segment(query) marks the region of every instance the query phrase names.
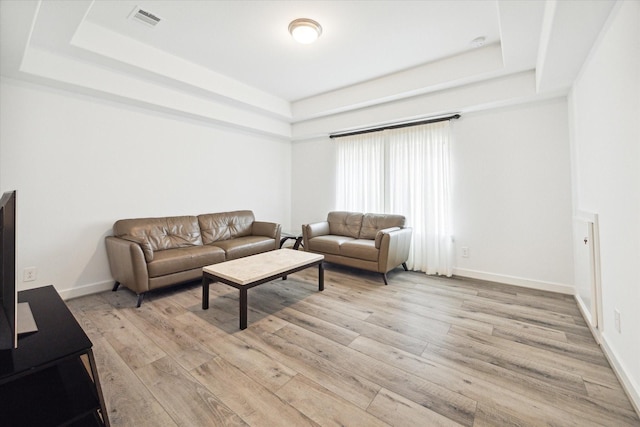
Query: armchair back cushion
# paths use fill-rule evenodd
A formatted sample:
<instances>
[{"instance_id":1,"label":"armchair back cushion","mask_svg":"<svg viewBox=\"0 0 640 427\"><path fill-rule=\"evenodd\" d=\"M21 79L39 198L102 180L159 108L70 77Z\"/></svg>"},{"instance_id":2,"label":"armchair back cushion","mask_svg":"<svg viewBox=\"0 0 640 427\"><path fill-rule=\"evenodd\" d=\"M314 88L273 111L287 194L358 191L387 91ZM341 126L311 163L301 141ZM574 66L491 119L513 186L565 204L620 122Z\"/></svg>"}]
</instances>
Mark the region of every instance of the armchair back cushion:
<instances>
[{"instance_id":1,"label":"armchair back cushion","mask_svg":"<svg viewBox=\"0 0 640 427\"><path fill-rule=\"evenodd\" d=\"M252 234L252 226L255 219L253 212L248 209L243 211L239 211L218 213L204 214L197 217L202 235L204 245L239 237L248 236Z\"/></svg>"}]
</instances>

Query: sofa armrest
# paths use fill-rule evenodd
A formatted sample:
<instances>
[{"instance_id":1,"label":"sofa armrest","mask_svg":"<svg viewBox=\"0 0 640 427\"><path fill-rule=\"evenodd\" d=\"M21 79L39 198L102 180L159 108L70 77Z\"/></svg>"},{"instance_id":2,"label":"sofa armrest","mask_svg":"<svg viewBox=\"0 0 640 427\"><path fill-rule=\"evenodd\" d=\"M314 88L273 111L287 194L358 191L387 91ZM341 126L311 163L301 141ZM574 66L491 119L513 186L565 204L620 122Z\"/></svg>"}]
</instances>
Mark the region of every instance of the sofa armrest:
<instances>
[{"instance_id":1,"label":"sofa armrest","mask_svg":"<svg viewBox=\"0 0 640 427\"><path fill-rule=\"evenodd\" d=\"M310 247L308 242L311 238L319 236L326 235L330 234L329 222L325 221L315 223L307 224L303 224L302 226L303 244L306 251Z\"/></svg>"},{"instance_id":2,"label":"sofa armrest","mask_svg":"<svg viewBox=\"0 0 640 427\"><path fill-rule=\"evenodd\" d=\"M316 237L318 236L331 234L330 233L329 223L326 221L314 223L302 225L303 236L310 238Z\"/></svg>"},{"instance_id":3,"label":"sofa armrest","mask_svg":"<svg viewBox=\"0 0 640 427\"><path fill-rule=\"evenodd\" d=\"M380 248L381 242L384 235L393 232L397 231L402 229L399 227L391 227L389 228L383 229L378 231L375 237L375 246L378 250Z\"/></svg>"},{"instance_id":4,"label":"sofa armrest","mask_svg":"<svg viewBox=\"0 0 640 427\"><path fill-rule=\"evenodd\" d=\"M133 241L111 236L106 236L106 246L109 263L112 275L115 280L138 294L149 290L148 285L149 281L147 265L142 248L139 244Z\"/></svg>"},{"instance_id":5,"label":"sofa armrest","mask_svg":"<svg viewBox=\"0 0 640 427\"><path fill-rule=\"evenodd\" d=\"M393 227L390 231L381 230L377 233L380 235L380 244L378 247L378 234L376 237L376 247L379 248L379 257L378 264L379 272L385 273L401 264L406 262L408 258L411 243L412 229L408 227L402 228Z\"/></svg>"},{"instance_id":6,"label":"sofa armrest","mask_svg":"<svg viewBox=\"0 0 640 427\"><path fill-rule=\"evenodd\" d=\"M252 233L253 235L269 237L275 239L275 244L274 249L278 249L281 236L281 225L277 223L260 221L253 221Z\"/></svg>"},{"instance_id":7,"label":"sofa armrest","mask_svg":"<svg viewBox=\"0 0 640 427\"><path fill-rule=\"evenodd\" d=\"M153 250L149 241L145 238L128 235L124 235L119 238L138 244L141 248L143 252L145 259L147 263L152 261L154 256L153 254Z\"/></svg>"},{"instance_id":8,"label":"sofa armrest","mask_svg":"<svg viewBox=\"0 0 640 427\"><path fill-rule=\"evenodd\" d=\"M276 223L271 222L257 221L253 222L252 234L260 236L270 237L275 239L280 233L281 225Z\"/></svg>"}]
</instances>

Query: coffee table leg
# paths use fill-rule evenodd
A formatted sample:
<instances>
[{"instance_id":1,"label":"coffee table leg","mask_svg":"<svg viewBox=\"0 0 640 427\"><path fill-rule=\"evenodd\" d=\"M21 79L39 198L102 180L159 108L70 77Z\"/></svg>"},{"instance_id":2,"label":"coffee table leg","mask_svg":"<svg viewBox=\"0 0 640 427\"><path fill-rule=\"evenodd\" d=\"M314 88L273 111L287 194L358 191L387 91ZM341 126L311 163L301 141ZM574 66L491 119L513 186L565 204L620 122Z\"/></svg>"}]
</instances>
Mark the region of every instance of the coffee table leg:
<instances>
[{"instance_id":1,"label":"coffee table leg","mask_svg":"<svg viewBox=\"0 0 640 427\"><path fill-rule=\"evenodd\" d=\"M247 290L248 289L244 288L239 289L240 293L240 297L239 301L240 307L239 306L240 312L240 329L243 330L247 328L247 307L248 303L247 298Z\"/></svg>"},{"instance_id":2,"label":"coffee table leg","mask_svg":"<svg viewBox=\"0 0 640 427\"><path fill-rule=\"evenodd\" d=\"M318 278L319 276L319 291L323 291L324 289L324 273L323 262L320 262L319 265Z\"/></svg>"},{"instance_id":3,"label":"coffee table leg","mask_svg":"<svg viewBox=\"0 0 640 427\"><path fill-rule=\"evenodd\" d=\"M209 281L207 278L203 277L202 282L202 309L205 310L209 308Z\"/></svg>"}]
</instances>

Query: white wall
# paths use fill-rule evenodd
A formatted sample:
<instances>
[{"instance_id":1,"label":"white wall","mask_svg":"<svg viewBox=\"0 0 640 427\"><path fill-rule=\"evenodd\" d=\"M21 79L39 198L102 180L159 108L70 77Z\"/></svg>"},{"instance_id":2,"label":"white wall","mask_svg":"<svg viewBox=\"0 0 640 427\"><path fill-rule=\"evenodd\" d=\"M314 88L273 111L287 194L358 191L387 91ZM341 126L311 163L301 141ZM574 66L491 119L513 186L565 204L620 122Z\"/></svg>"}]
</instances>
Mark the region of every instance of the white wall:
<instances>
[{"instance_id":1,"label":"white wall","mask_svg":"<svg viewBox=\"0 0 640 427\"><path fill-rule=\"evenodd\" d=\"M636 407L640 408L640 138L640 2L618 2L599 39L592 50L573 87L570 98L572 120L575 210L597 213L599 218L602 297L603 312L602 343L635 401ZM614 329L614 309L621 313L621 333Z\"/></svg>"},{"instance_id":2,"label":"white wall","mask_svg":"<svg viewBox=\"0 0 640 427\"><path fill-rule=\"evenodd\" d=\"M453 122L455 140L452 145L454 232L457 245L470 247L470 258L456 257L456 274L569 293L573 291L570 165L566 99L553 100L463 115L462 119ZM340 143L327 138L295 142L292 151L293 168L292 221L295 225L325 219L328 211L334 208L334 144Z\"/></svg>"},{"instance_id":3,"label":"white wall","mask_svg":"<svg viewBox=\"0 0 640 427\"><path fill-rule=\"evenodd\" d=\"M455 274L472 277L563 292L572 293L573 276L572 261L572 223L570 158L567 121L567 103L563 97L554 100L468 114L453 123L454 141L451 147L453 228L456 247ZM469 248L469 256L465 259L461 254L461 247Z\"/></svg>"},{"instance_id":4,"label":"white wall","mask_svg":"<svg viewBox=\"0 0 640 427\"><path fill-rule=\"evenodd\" d=\"M292 225L292 229L301 233L301 225L326 220L327 211L335 210L335 147L336 141L327 137L311 140L297 142L292 145Z\"/></svg>"},{"instance_id":5,"label":"white wall","mask_svg":"<svg viewBox=\"0 0 640 427\"><path fill-rule=\"evenodd\" d=\"M113 221L123 218L195 214L240 209L252 209L258 219L288 224L290 220L291 164L291 142L247 134L79 95L15 81L1 80L0 85L0 181L3 191L18 189L18 269L20 290L52 283L66 297L107 288L112 284L103 238L110 234ZM34 282L21 283L22 269L30 266L37 267L38 280Z\"/></svg>"}]
</instances>

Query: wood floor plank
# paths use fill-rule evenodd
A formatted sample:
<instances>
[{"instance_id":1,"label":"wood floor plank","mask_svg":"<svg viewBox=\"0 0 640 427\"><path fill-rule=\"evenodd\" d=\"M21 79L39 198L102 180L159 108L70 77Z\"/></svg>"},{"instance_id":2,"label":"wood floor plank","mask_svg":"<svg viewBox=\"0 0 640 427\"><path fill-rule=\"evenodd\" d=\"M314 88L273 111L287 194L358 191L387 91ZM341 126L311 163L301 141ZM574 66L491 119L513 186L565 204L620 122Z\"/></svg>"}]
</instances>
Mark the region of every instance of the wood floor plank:
<instances>
[{"instance_id":1,"label":"wood floor plank","mask_svg":"<svg viewBox=\"0 0 640 427\"><path fill-rule=\"evenodd\" d=\"M179 425L190 426L222 425L237 426L243 426L247 425L238 415L227 407L218 397L196 380L181 366L169 357L166 357L140 368L135 371L137 375L163 407Z\"/></svg>"},{"instance_id":2,"label":"wood floor plank","mask_svg":"<svg viewBox=\"0 0 640 427\"><path fill-rule=\"evenodd\" d=\"M360 335L366 336L415 354L421 354L426 347L427 341L414 338L368 322L332 311L316 305L311 301L302 301L295 304L292 308L350 330Z\"/></svg>"},{"instance_id":3,"label":"wood floor plank","mask_svg":"<svg viewBox=\"0 0 640 427\"><path fill-rule=\"evenodd\" d=\"M454 391L425 379L420 378L408 372L378 361L356 350L339 346L331 341L318 336L298 327L291 325L277 331L277 335L290 342L314 352L332 362L343 370L354 373L380 385L455 421L466 426L472 426L476 402Z\"/></svg>"},{"instance_id":4,"label":"wood floor plank","mask_svg":"<svg viewBox=\"0 0 640 427\"><path fill-rule=\"evenodd\" d=\"M298 375L285 386L277 392L278 396L322 426L348 426L346 425L377 427L390 426L367 412L354 407L328 390L320 386L302 375Z\"/></svg>"},{"instance_id":5,"label":"wood floor plank","mask_svg":"<svg viewBox=\"0 0 640 427\"><path fill-rule=\"evenodd\" d=\"M376 416L390 425L401 427L413 427L419 422L426 426L441 427L454 427L462 425L397 394L382 388L366 411Z\"/></svg>"},{"instance_id":6,"label":"wood floor plank","mask_svg":"<svg viewBox=\"0 0 640 427\"><path fill-rule=\"evenodd\" d=\"M573 296L471 279L435 277L398 268L389 273L389 286L385 286L379 274L326 264L324 293L317 290L317 269L307 269L249 290L249 328L239 331L238 290L219 283L210 286L210 309L201 310L201 285L196 282L147 294L141 307L136 309L137 296L125 288L69 300L69 307L94 344L94 352L112 426L233 425L386 425L541 426L640 426L640 419L582 317Z\"/></svg>"},{"instance_id":7,"label":"wood floor plank","mask_svg":"<svg viewBox=\"0 0 640 427\"><path fill-rule=\"evenodd\" d=\"M168 318L159 312L155 310L152 303L148 302L139 308L127 308L120 311L128 320L137 325L142 330L144 330L148 337L152 340L187 370L189 370L213 358L217 355L211 352L198 343L195 339L184 333Z\"/></svg>"},{"instance_id":8,"label":"wood floor plank","mask_svg":"<svg viewBox=\"0 0 640 427\"><path fill-rule=\"evenodd\" d=\"M265 294L264 289L262 293L256 293L254 300L253 308L271 313L285 321L302 327L319 334L327 338L342 344L347 345L357 337L358 333L338 325L288 307L295 302L290 301L281 302Z\"/></svg>"},{"instance_id":9,"label":"wood floor plank","mask_svg":"<svg viewBox=\"0 0 640 427\"><path fill-rule=\"evenodd\" d=\"M224 358L228 354L234 355L230 360L235 367L244 372L265 388L276 390L293 378L298 373L283 364L277 359L271 357L255 347L248 344L237 336L228 334L223 331L209 327L205 321L191 313L187 313L175 318L181 329L187 334L195 339L204 347Z\"/></svg>"},{"instance_id":10,"label":"wood floor plank","mask_svg":"<svg viewBox=\"0 0 640 427\"><path fill-rule=\"evenodd\" d=\"M210 391L214 394L249 425L269 427L280 425L303 426L317 426L317 424L290 405L286 403L267 388L253 380L236 367L226 361L221 356L194 369L191 374Z\"/></svg>"},{"instance_id":11,"label":"wood floor plank","mask_svg":"<svg viewBox=\"0 0 640 427\"><path fill-rule=\"evenodd\" d=\"M132 324L127 325L126 323L131 323L127 320L123 320L123 326L119 328L113 329L103 334L105 338L130 368L135 369L153 362L166 356L166 353L152 340L142 331Z\"/></svg>"},{"instance_id":12,"label":"wood floor plank","mask_svg":"<svg viewBox=\"0 0 640 427\"><path fill-rule=\"evenodd\" d=\"M529 334L523 331L507 328L495 327L491 335L534 347L544 349L555 353L560 354L602 366L609 366L607 359L603 355L602 351L592 346L588 347L546 338Z\"/></svg>"},{"instance_id":13,"label":"wood floor plank","mask_svg":"<svg viewBox=\"0 0 640 427\"><path fill-rule=\"evenodd\" d=\"M408 322L422 324L429 321L432 325L438 322L443 325L456 325L486 333L491 333L494 324L485 321L476 319L469 316L462 310L458 310L454 307L449 307L443 308L432 302L416 303L413 298L391 300L387 297L367 295L361 299L373 305L376 304L384 309L384 312L395 314L404 312ZM381 314L377 310L375 314Z\"/></svg>"},{"instance_id":14,"label":"wood floor plank","mask_svg":"<svg viewBox=\"0 0 640 427\"><path fill-rule=\"evenodd\" d=\"M381 387L375 383L353 373L339 368L323 357L287 341L274 334L267 333L259 326L246 331L241 335L242 339L250 344L258 347L264 352L281 361L289 367L355 405L363 409L367 408Z\"/></svg>"},{"instance_id":15,"label":"wood floor plank","mask_svg":"<svg viewBox=\"0 0 640 427\"><path fill-rule=\"evenodd\" d=\"M554 386L566 389L578 395L586 395L587 391L581 376L576 374L567 372L548 364L541 363L536 360L515 355L508 351L460 337L451 336L437 344L430 344L427 349L421 356L431 360L439 360L451 361L468 366L476 373L484 371L502 379L513 375L517 381L522 381L526 377L543 381L546 387Z\"/></svg>"},{"instance_id":16,"label":"wood floor plank","mask_svg":"<svg viewBox=\"0 0 640 427\"><path fill-rule=\"evenodd\" d=\"M505 318L519 320L528 323L545 327L553 328L564 332L588 336L590 335L590 331L582 325L577 325L574 320L573 316L537 309L521 306L514 306L506 305L486 300L488 301L466 301L462 308L473 311L481 311L487 313L498 314Z\"/></svg>"},{"instance_id":17,"label":"wood floor plank","mask_svg":"<svg viewBox=\"0 0 640 427\"><path fill-rule=\"evenodd\" d=\"M572 419L584 419L585 423L598 423L605 425L614 422L618 425L634 425L635 416L629 402L625 399L626 405L612 405L610 401L598 397L594 397L587 394L584 385L579 386L577 392L571 388L576 387L575 380L563 384L561 380L550 381L542 376L530 376L502 366L497 362L491 359L485 360L464 354L459 345L446 349L431 344L422 357L435 363L450 367L492 384L497 388L507 390L516 395L526 395L537 401L559 408L571 415ZM507 412L498 408L494 405L488 405L491 410L504 416ZM543 368L543 372L549 368Z\"/></svg>"},{"instance_id":18,"label":"wood floor plank","mask_svg":"<svg viewBox=\"0 0 640 427\"><path fill-rule=\"evenodd\" d=\"M365 338L358 338L350 346L369 356L386 364L413 374L454 391L475 401L482 401L495 408L519 418L521 422L526 423L540 422L545 423L551 423L555 420L569 421L569 414L560 409L523 395L517 395L482 379L477 376L449 368L443 365L438 365L414 355L382 345ZM491 390L491 394L487 395L487 390Z\"/></svg>"},{"instance_id":19,"label":"wood floor plank","mask_svg":"<svg viewBox=\"0 0 640 427\"><path fill-rule=\"evenodd\" d=\"M585 380L585 386L589 396L600 401L605 405L609 405L615 407L617 407L629 412L633 412L634 409L624 391L620 387L607 385L598 384L591 381Z\"/></svg>"},{"instance_id":20,"label":"wood floor plank","mask_svg":"<svg viewBox=\"0 0 640 427\"><path fill-rule=\"evenodd\" d=\"M178 425L169 415L148 389L108 343L105 339L93 339L93 353L98 367L102 390L109 419L112 426L147 426L151 427L162 426L174 426Z\"/></svg>"},{"instance_id":21,"label":"wood floor plank","mask_svg":"<svg viewBox=\"0 0 640 427\"><path fill-rule=\"evenodd\" d=\"M619 384L617 378L611 369L606 366L591 363L587 361L572 358L570 355L559 354L548 350L534 347L491 335L483 334L455 327L450 330L449 334L456 336L465 337L485 345L492 346L510 352L519 357L532 360L552 366L583 377L593 378L606 384L614 385Z\"/></svg>"}]
</instances>

